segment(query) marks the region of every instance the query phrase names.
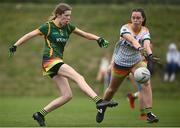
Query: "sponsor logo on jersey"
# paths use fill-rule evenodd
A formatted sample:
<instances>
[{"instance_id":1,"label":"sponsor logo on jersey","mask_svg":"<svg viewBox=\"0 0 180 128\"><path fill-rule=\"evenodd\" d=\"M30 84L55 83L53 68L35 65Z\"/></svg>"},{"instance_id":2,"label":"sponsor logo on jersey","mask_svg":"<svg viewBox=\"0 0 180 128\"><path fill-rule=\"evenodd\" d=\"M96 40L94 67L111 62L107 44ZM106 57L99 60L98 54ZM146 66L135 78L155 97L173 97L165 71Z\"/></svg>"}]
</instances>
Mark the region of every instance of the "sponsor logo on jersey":
<instances>
[{"instance_id":1,"label":"sponsor logo on jersey","mask_svg":"<svg viewBox=\"0 0 180 128\"><path fill-rule=\"evenodd\" d=\"M56 38L56 42L67 42L67 39L65 38Z\"/></svg>"}]
</instances>

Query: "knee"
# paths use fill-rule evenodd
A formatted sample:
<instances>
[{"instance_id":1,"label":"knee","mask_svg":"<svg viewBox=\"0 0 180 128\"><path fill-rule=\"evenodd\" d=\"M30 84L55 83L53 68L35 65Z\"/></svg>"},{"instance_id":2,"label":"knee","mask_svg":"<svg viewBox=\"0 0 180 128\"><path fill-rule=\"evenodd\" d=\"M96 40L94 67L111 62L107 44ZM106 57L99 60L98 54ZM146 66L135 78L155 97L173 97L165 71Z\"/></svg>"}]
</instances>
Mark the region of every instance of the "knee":
<instances>
[{"instance_id":1,"label":"knee","mask_svg":"<svg viewBox=\"0 0 180 128\"><path fill-rule=\"evenodd\" d=\"M71 100L73 96L72 93L68 93L70 94L67 94L63 96L65 100L66 101L70 101Z\"/></svg>"},{"instance_id":2,"label":"knee","mask_svg":"<svg viewBox=\"0 0 180 128\"><path fill-rule=\"evenodd\" d=\"M142 86L142 90L151 90L151 85L148 81L146 84L145 82Z\"/></svg>"},{"instance_id":3,"label":"knee","mask_svg":"<svg viewBox=\"0 0 180 128\"><path fill-rule=\"evenodd\" d=\"M151 81L149 79L147 82L143 83L143 86L146 87L151 87Z\"/></svg>"}]
</instances>

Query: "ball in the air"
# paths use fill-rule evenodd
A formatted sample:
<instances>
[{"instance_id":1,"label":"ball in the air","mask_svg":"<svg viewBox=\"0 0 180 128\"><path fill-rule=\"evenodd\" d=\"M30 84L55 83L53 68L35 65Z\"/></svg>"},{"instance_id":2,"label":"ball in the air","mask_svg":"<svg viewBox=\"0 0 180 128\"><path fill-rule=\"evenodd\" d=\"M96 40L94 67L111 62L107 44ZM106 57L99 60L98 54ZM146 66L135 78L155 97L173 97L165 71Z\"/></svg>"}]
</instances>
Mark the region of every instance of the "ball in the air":
<instances>
[{"instance_id":1,"label":"ball in the air","mask_svg":"<svg viewBox=\"0 0 180 128\"><path fill-rule=\"evenodd\" d=\"M134 77L137 82L141 83L145 83L150 79L151 75L149 70L145 67L139 67L141 68L137 68L134 73Z\"/></svg>"}]
</instances>

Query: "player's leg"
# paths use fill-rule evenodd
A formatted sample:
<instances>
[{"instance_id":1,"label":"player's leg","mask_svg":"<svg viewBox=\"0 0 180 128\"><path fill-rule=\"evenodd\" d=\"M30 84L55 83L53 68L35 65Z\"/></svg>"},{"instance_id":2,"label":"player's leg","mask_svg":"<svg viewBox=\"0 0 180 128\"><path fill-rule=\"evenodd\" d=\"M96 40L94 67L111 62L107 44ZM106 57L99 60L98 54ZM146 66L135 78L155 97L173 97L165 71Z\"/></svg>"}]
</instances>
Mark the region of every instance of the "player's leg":
<instances>
[{"instance_id":1,"label":"player's leg","mask_svg":"<svg viewBox=\"0 0 180 128\"><path fill-rule=\"evenodd\" d=\"M51 102L41 110L40 111L33 114L33 118L38 122L40 126L45 126L45 121L44 117L50 112L61 106L67 102L72 98L72 92L69 85L67 78L63 77L59 75L57 75L52 78L54 82L55 82L58 89L61 95L61 96L57 98Z\"/></svg>"},{"instance_id":2,"label":"player's leg","mask_svg":"<svg viewBox=\"0 0 180 128\"><path fill-rule=\"evenodd\" d=\"M112 76L110 83L108 87L105 92L104 97L105 100L110 101L115 93L118 89L119 85L122 83L123 79L124 78L119 79L121 78L114 77ZM96 120L99 124L100 123L103 121L105 113L107 107L102 107L98 109L98 112L96 116Z\"/></svg>"},{"instance_id":3,"label":"player's leg","mask_svg":"<svg viewBox=\"0 0 180 128\"><path fill-rule=\"evenodd\" d=\"M110 107L117 106L117 103L112 101L104 101L99 97L97 95L86 82L83 76L76 72L73 68L66 64L63 64L60 69L59 68L58 74L68 78L76 82L77 84L83 92L84 92L96 102L96 106L97 108L101 106L106 106Z\"/></svg>"},{"instance_id":4,"label":"player's leg","mask_svg":"<svg viewBox=\"0 0 180 128\"><path fill-rule=\"evenodd\" d=\"M133 85L137 87L138 87L138 91L134 93L130 93L130 91L127 95L127 96L129 103L130 106L133 110L135 107L135 100L139 98L139 88L141 85L134 80L134 77L132 73L131 72L128 76L128 77L132 84Z\"/></svg>"},{"instance_id":5,"label":"player's leg","mask_svg":"<svg viewBox=\"0 0 180 128\"><path fill-rule=\"evenodd\" d=\"M145 105L146 99L144 98L145 97L141 95L144 93L141 92L142 88L142 86L139 82L138 85L138 95L139 101L140 107L139 105L140 109L140 115L139 119L144 120L148 119L147 118L146 109L146 103Z\"/></svg>"},{"instance_id":6,"label":"player's leg","mask_svg":"<svg viewBox=\"0 0 180 128\"><path fill-rule=\"evenodd\" d=\"M146 120L147 118L147 110L150 111L148 109L152 108L152 92L150 88L150 84L149 86L148 84L146 88L143 84L141 87L141 91L140 89L139 94L140 109L140 119L142 120Z\"/></svg>"},{"instance_id":7,"label":"player's leg","mask_svg":"<svg viewBox=\"0 0 180 128\"><path fill-rule=\"evenodd\" d=\"M144 110L147 115L147 121L150 123L157 122L159 121L158 117L154 114L152 112L152 95L151 82L149 81L143 85L142 88L141 92L139 93L141 93L141 97L143 97Z\"/></svg>"},{"instance_id":8,"label":"player's leg","mask_svg":"<svg viewBox=\"0 0 180 128\"><path fill-rule=\"evenodd\" d=\"M117 91L120 85L123 81L125 77L120 77L122 78L118 77L112 76L110 83L108 87L105 92L104 97L105 100L111 100L112 99L114 95Z\"/></svg>"},{"instance_id":9,"label":"player's leg","mask_svg":"<svg viewBox=\"0 0 180 128\"><path fill-rule=\"evenodd\" d=\"M86 82L83 76L76 72L73 68L66 64L63 64L59 70L58 73L59 74L72 80L76 82L82 91L84 92L89 96L93 98L97 96L96 94L90 87Z\"/></svg>"},{"instance_id":10,"label":"player's leg","mask_svg":"<svg viewBox=\"0 0 180 128\"><path fill-rule=\"evenodd\" d=\"M135 107L135 99L138 98L134 96L134 94L129 92L127 95L128 101L131 108L134 109Z\"/></svg>"},{"instance_id":11,"label":"player's leg","mask_svg":"<svg viewBox=\"0 0 180 128\"><path fill-rule=\"evenodd\" d=\"M103 83L104 79L104 71L100 68L97 75L96 80L98 83L95 89L96 93L100 93L100 89Z\"/></svg>"},{"instance_id":12,"label":"player's leg","mask_svg":"<svg viewBox=\"0 0 180 128\"><path fill-rule=\"evenodd\" d=\"M103 81L104 75L104 71L100 68L97 75L96 79L97 81L102 83Z\"/></svg>"},{"instance_id":13,"label":"player's leg","mask_svg":"<svg viewBox=\"0 0 180 128\"><path fill-rule=\"evenodd\" d=\"M109 85L111 77L111 72L106 72L104 78L104 85L103 92L105 92L105 91Z\"/></svg>"},{"instance_id":14,"label":"player's leg","mask_svg":"<svg viewBox=\"0 0 180 128\"><path fill-rule=\"evenodd\" d=\"M128 67L128 69L117 65L115 63L112 68L111 77L110 83L104 94L104 98L102 99L109 100L107 101L111 100L114 95L118 89L120 85L123 81L125 77L129 74L130 70ZM96 121L99 123L103 121L105 112L106 111L106 107L103 107L99 109L97 114L96 117Z\"/></svg>"},{"instance_id":15,"label":"player's leg","mask_svg":"<svg viewBox=\"0 0 180 128\"><path fill-rule=\"evenodd\" d=\"M146 114L144 110L145 109L147 105L145 104L146 100L145 102L145 97L144 97L142 92L144 91L141 91L143 86L141 86L143 85L139 83L135 81L134 81L136 84L138 88L139 96L140 110L141 114L140 115L140 119L142 116L142 119L146 119ZM141 61L138 63L133 67L131 72L134 74L134 72L137 68L142 67L146 67L147 64L145 63L147 62Z\"/></svg>"},{"instance_id":16,"label":"player's leg","mask_svg":"<svg viewBox=\"0 0 180 128\"><path fill-rule=\"evenodd\" d=\"M53 80L56 84L61 95L61 96L57 98L48 104L44 109L45 110L48 112L50 112L66 103L72 99L72 92L68 82L68 79L62 76L58 75L57 74L54 78L53 76Z\"/></svg>"},{"instance_id":17,"label":"player's leg","mask_svg":"<svg viewBox=\"0 0 180 128\"><path fill-rule=\"evenodd\" d=\"M142 83L142 88L140 92L140 100L141 114L145 113L147 117L147 121L151 123L156 122L160 121L159 120L152 112L152 92L150 79L149 81L143 84ZM143 62L140 62L133 68L132 69L133 74L136 68L137 69L139 67L144 67L147 65Z\"/></svg>"},{"instance_id":18,"label":"player's leg","mask_svg":"<svg viewBox=\"0 0 180 128\"><path fill-rule=\"evenodd\" d=\"M111 71L111 78L110 83L104 94L104 98L103 99L107 100L111 100L113 96L116 92L118 89L120 85L129 73L130 73L131 69L132 68L123 67L118 65L114 63L112 68Z\"/></svg>"}]
</instances>

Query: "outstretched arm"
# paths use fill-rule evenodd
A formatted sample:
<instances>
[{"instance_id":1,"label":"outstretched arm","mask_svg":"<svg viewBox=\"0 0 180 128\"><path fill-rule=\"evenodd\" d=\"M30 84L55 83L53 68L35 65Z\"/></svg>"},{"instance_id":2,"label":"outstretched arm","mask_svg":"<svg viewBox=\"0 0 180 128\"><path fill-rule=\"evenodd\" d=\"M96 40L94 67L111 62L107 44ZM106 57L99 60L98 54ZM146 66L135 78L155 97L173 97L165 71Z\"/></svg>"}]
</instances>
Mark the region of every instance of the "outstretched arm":
<instances>
[{"instance_id":1,"label":"outstretched arm","mask_svg":"<svg viewBox=\"0 0 180 128\"><path fill-rule=\"evenodd\" d=\"M130 42L131 42L135 49L139 50L140 52L143 56L147 56L147 52L144 47L142 47L138 41L131 35L127 33L128 34L123 34L122 37L129 41Z\"/></svg>"},{"instance_id":2,"label":"outstretched arm","mask_svg":"<svg viewBox=\"0 0 180 128\"><path fill-rule=\"evenodd\" d=\"M91 33L86 32L77 28L74 29L76 30L72 31L76 34L81 36L90 40L97 40L101 37L95 35Z\"/></svg>"},{"instance_id":3,"label":"outstretched arm","mask_svg":"<svg viewBox=\"0 0 180 128\"><path fill-rule=\"evenodd\" d=\"M35 30L34 30L26 34L19 39L14 45L14 46L18 46L26 42L30 39L36 36L41 34L41 32L37 29Z\"/></svg>"},{"instance_id":4,"label":"outstretched arm","mask_svg":"<svg viewBox=\"0 0 180 128\"><path fill-rule=\"evenodd\" d=\"M133 46L137 49L141 47L141 46L137 40L131 35L127 33L128 34L124 34L121 36L127 40L132 43Z\"/></svg>"},{"instance_id":5,"label":"outstretched arm","mask_svg":"<svg viewBox=\"0 0 180 128\"><path fill-rule=\"evenodd\" d=\"M144 43L144 47L146 50L148 55L152 54L152 52L150 40L145 40Z\"/></svg>"},{"instance_id":6,"label":"outstretched arm","mask_svg":"<svg viewBox=\"0 0 180 128\"><path fill-rule=\"evenodd\" d=\"M41 33L37 28L36 30L32 30L34 31L28 33L23 36L14 44L9 48L9 54L10 58L16 51L17 47L18 46L26 42L30 39L38 35L41 35Z\"/></svg>"},{"instance_id":7,"label":"outstretched arm","mask_svg":"<svg viewBox=\"0 0 180 128\"><path fill-rule=\"evenodd\" d=\"M153 54L151 46L150 40L145 40L144 43L144 48L146 49L147 53L146 59L147 59L149 63L156 63L161 64L160 59L159 57L153 56Z\"/></svg>"},{"instance_id":8,"label":"outstretched arm","mask_svg":"<svg viewBox=\"0 0 180 128\"><path fill-rule=\"evenodd\" d=\"M102 47L107 48L109 44L109 42L103 38L98 36L91 33L86 32L77 28L74 29L76 30L72 31L76 34L81 36L90 40L96 40L99 46Z\"/></svg>"}]
</instances>

